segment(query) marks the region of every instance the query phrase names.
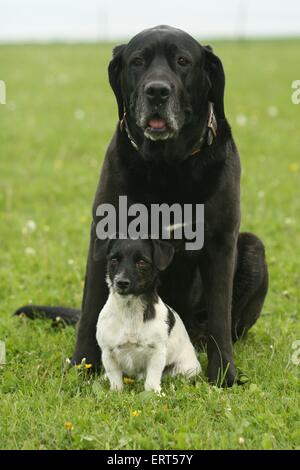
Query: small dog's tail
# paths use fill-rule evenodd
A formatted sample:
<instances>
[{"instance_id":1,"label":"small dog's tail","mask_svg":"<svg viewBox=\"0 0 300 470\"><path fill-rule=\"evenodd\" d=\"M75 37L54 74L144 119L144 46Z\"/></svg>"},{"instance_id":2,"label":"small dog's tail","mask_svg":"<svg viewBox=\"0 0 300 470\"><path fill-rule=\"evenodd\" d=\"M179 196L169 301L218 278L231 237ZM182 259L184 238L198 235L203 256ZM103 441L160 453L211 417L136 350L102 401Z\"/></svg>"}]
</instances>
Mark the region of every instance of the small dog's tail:
<instances>
[{"instance_id":1,"label":"small dog's tail","mask_svg":"<svg viewBox=\"0 0 300 470\"><path fill-rule=\"evenodd\" d=\"M60 321L60 320L69 325L75 325L79 320L81 311L78 309L69 308L65 307L54 307L38 305L26 305L21 307L14 312L14 315L19 316L23 314L29 318L33 320L37 318L47 318L51 319L56 322Z\"/></svg>"}]
</instances>

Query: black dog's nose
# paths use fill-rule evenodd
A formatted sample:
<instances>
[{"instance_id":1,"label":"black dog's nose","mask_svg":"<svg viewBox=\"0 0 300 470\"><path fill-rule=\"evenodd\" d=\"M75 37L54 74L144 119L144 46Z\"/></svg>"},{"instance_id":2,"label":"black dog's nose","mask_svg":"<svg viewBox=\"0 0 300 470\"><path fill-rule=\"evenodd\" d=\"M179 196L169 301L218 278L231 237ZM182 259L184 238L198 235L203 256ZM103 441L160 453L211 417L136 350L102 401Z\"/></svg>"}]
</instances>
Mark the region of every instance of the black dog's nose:
<instances>
[{"instance_id":1,"label":"black dog's nose","mask_svg":"<svg viewBox=\"0 0 300 470\"><path fill-rule=\"evenodd\" d=\"M171 93L171 88L169 84L168 86L168 83L161 81L152 81L145 86L145 92L147 97L149 101L154 102L158 102L158 103L166 101L169 97Z\"/></svg>"},{"instance_id":2,"label":"black dog's nose","mask_svg":"<svg viewBox=\"0 0 300 470\"><path fill-rule=\"evenodd\" d=\"M124 290L128 288L130 283L131 282L127 279L120 279L116 282L117 288Z\"/></svg>"}]
</instances>

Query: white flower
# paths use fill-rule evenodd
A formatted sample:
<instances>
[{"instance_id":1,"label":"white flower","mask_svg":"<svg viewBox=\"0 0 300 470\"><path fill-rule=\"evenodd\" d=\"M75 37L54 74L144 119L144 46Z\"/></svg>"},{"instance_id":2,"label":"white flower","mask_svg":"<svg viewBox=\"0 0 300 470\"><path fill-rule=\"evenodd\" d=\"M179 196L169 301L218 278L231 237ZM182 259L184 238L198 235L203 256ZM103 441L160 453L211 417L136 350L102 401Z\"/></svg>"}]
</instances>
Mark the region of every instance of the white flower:
<instances>
[{"instance_id":1,"label":"white flower","mask_svg":"<svg viewBox=\"0 0 300 470\"><path fill-rule=\"evenodd\" d=\"M267 110L268 115L271 117L276 117L278 116L278 112L279 112L277 107L275 106L270 106Z\"/></svg>"},{"instance_id":2,"label":"white flower","mask_svg":"<svg viewBox=\"0 0 300 470\"><path fill-rule=\"evenodd\" d=\"M85 117L85 111L81 109L76 109L74 113L74 117L78 120L83 120Z\"/></svg>"},{"instance_id":3,"label":"white flower","mask_svg":"<svg viewBox=\"0 0 300 470\"><path fill-rule=\"evenodd\" d=\"M288 225L289 226L294 224L294 220L292 218L286 217L284 221L285 225Z\"/></svg>"},{"instance_id":4,"label":"white flower","mask_svg":"<svg viewBox=\"0 0 300 470\"><path fill-rule=\"evenodd\" d=\"M7 108L11 111L15 111L16 109L16 103L13 101L11 101L7 103Z\"/></svg>"},{"instance_id":5,"label":"white flower","mask_svg":"<svg viewBox=\"0 0 300 470\"><path fill-rule=\"evenodd\" d=\"M247 125L248 121L248 119L246 115L242 114L238 114L236 117L236 121L239 126L243 127Z\"/></svg>"},{"instance_id":6,"label":"white flower","mask_svg":"<svg viewBox=\"0 0 300 470\"><path fill-rule=\"evenodd\" d=\"M67 261L70 266L74 265L74 260L72 259L68 259L68 261Z\"/></svg>"},{"instance_id":7,"label":"white flower","mask_svg":"<svg viewBox=\"0 0 300 470\"><path fill-rule=\"evenodd\" d=\"M28 220L25 224L22 230L22 233L26 235L27 234L34 232L36 230L37 226L36 222L32 220Z\"/></svg>"},{"instance_id":8,"label":"white flower","mask_svg":"<svg viewBox=\"0 0 300 470\"><path fill-rule=\"evenodd\" d=\"M238 441L240 445L244 445L245 444L245 440L244 437L239 437L239 440Z\"/></svg>"},{"instance_id":9,"label":"white flower","mask_svg":"<svg viewBox=\"0 0 300 470\"><path fill-rule=\"evenodd\" d=\"M25 249L25 254L29 256L33 256L37 253L36 252L33 248L29 247L28 247L26 248Z\"/></svg>"}]
</instances>

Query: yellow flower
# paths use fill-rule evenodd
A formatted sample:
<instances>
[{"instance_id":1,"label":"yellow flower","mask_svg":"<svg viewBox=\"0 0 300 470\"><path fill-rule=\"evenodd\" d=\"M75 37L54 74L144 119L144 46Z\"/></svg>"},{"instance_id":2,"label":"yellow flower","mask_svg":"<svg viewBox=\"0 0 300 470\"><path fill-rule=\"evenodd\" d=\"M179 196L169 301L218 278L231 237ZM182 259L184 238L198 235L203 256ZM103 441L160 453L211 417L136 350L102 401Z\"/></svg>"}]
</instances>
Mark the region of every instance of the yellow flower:
<instances>
[{"instance_id":1,"label":"yellow flower","mask_svg":"<svg viewBox=\"0 0 300 470\"><path fill-rule=\"evenodd\" d=\"M298 163L294 162L293 164L292 162L289 166L290 173L291 172L295 174L298 173L299 169L299 167Z\"/></svg>"},{"instance_id":2,"label":"yellow flower","mask_svg":"<svg viewBox=\"0 0 300 470\"><path fill-rule=\"evenodd\" d=\"M140 416L141 412L140 410L136 410L132 411L131 415L134 417L136 417Z\"/></svg>"},{"instance_id":3,"label":"yellow flower","mask_svg":"<svg viewBox=\"0 0 300 470\"><path fill-rule=\"evenodd\" d=\"M123 380L124 384L129 384L129 385L134 383L134 380L128 377L124 377Z\"/></svg>"},{"instance_id":4,"label":"yellow flower","mask_svg":"<svg viewBox=\"0 0 300 470\"><path fill-rule=\"evenodd\" d=\"M92 364L90 363L85 363L84 365L85 369L90 369L92 366Z\"/></svg>"},{"instance_id":5,"label":"yellow flower","mask_svg":"<svg viewBox=\"0 0 300 470\"><path fill-rule=\"evenodd\" d=\"M67 421L67 422L64 423L64 427L66 430L70 432L73 431L74 427L72 423L72 422Z\"/></svg>"}]
</instances>

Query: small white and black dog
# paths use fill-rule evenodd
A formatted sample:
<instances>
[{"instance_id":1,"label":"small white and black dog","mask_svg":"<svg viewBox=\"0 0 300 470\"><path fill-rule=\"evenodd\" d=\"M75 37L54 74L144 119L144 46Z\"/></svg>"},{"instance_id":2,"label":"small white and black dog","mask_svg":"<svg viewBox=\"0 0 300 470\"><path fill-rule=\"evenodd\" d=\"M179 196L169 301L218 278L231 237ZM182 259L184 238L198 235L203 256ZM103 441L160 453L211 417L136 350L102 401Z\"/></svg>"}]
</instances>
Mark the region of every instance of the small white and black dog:
<instances>
[{"instance_id":1,"label":"small white and black dog","mask_svg":"<svg viewBox=\"0 0 300 470\"><path fill-rule=\"evenodd\" d=\"M178 314L163 302L157 293L158 274L171 263L174 253L174 249L171 244L155 240L116 239L107 241L106 246L102 241L98 252L95 244L95 259L103 257L103 248L105 248L107 257L107 282L110 293L107 301L100 313L97 325L96 337L102 352L102 362L112 390L123 390L123 374L133 377L145 379L145 390L152 390L159 392L161 388L161 379L164 372L172 375L181 374L191 377L199 373L201 368L194 349L184 325Z\"/></svg>"}]
</instances>

